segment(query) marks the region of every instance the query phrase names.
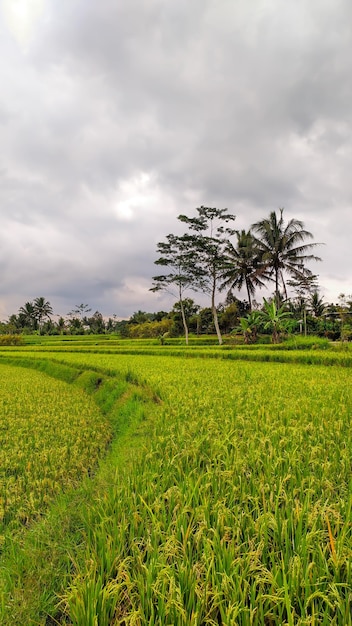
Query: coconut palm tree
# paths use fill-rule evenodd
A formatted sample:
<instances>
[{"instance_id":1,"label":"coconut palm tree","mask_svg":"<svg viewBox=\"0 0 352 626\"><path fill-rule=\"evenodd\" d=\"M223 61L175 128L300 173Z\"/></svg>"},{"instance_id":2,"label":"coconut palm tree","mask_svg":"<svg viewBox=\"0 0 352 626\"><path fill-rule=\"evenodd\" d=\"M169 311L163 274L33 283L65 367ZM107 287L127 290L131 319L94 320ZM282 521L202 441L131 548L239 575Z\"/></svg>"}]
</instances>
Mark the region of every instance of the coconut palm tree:
<instances>
[{"instance_id":1,"label":"coconut palm tree","mask_svg":"<svg viewBox=\"0 0 352 626\"><path fill-rule=\"evenodd\" d=\"M35 308L33 302L27 302L22 306L20 307L19 312L19 318L22 324L22 326L26 326L30 329L36 329L37 318Z\"/></svg>"},{"instance_id":2,"label":"coconut palm tree","mask_svg":"<svg viewBox=\"0 0 352 626\"><path fill-rule=\"evenodd\" d=\"M38 322L39 334L41 334L42 324L44 319L50 319L50 317L53 313L53 310L49 301L48 301L43 297L38 297L34 300L33 304L36 318Z\"/></svg>"},{"instance_id":3,"label":"coconut palm tree","mask_svg":"<svg viewBox=\"0 0 352 626\"><path fill-rule=\"evenodd\" d=\"M252 225L252 229L255 234L254 239L255 243L258 248L261 259L269 274L274 279L275 285L275 295L276 305L279 306L280 300L280 286L287 299L286 283L284 277L285 273L294 278L301 279L310 271L305 267L305 263L311 260L322 260L318 257L309 253L313 247L321 244L313 243L302 243L307 239L311 239L313 236L309 231L305 230L303 222L296 219L291 219L285 224L283 216L283 209L281 208L278 215L275 211L270 213L269 217L258 222Z\"/></svg>"},{"instance_id":4,"label":"coconut palm tree","mask_svg":"<svg viewBox=\"0 0 352 626\"><path fill-rule=\"evenodd\" d=\"M231 289L236 288L240 291L245 285L249 306L249 310L252 311L252 296L254 295L256 287L264 286L263 279L268 278L265 267L261 262L261 258L259 254L257 245L251 231L239 230L235 232L237 239L235 247L230 241L226 248L224 260L223 282L221 288L227 288Z\"/></svg>"},{"instance_id":5,"label":"coconut palm tree","mask_svg":"<svg viewBox=\"0 0 352 626\"><path fill-rule=\"evenodd\" d=\"M309 307L313 316L316 318L323 316L327 306L323 299L320 295L318 290L316 290L312 292L310 296Z\"/></svg>"}]
</instances>

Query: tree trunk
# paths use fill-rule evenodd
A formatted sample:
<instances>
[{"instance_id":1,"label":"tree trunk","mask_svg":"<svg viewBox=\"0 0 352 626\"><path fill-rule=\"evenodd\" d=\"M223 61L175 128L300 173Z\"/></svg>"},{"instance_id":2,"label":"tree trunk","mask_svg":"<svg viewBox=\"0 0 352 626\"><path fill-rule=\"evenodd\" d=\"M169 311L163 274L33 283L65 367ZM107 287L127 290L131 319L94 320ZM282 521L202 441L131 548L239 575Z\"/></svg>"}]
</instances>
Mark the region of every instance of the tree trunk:
<instances>
[{"instance_id":1,"label":"tree trunk","mask_svg":"<svg viewBox=\"0 0 352 626\"><path fill-rule=\"evenodd\" d=\"M222 345L223 342L219 326L217 312L215 304L216 281L216 279L215 275L213 278L213 282L211 300L211 306L214 324L216 331L219 345Z\"/></svg>"},{"instance_id":2,"label":"tree trunk","mask_svg":"<svg viewBox=\"0 0 352 626\"><path fill-rule=\"evenodd\" d=\"M247 295L248 297L249 309L249 313L253 312L252 311L252 305L250 291L249 286L246 280Z\"/></svg>"},{"instance_id":3,"label":"tree trunk","mask_svg":"<svg viewBox=\"0 0 352 626\"><path fill-rule=\"evenodd\" d=\"M277 268L275 268L275 299L277 308L279 308L280 304L279 299L279 269Z\"/></svg>"},{"instance_id":4,"label":"tree trunk","mask_svg":"<svg viewBox=\"0 0 352 626\"><path fill-rule=\"evenodd\" d=\"M185 339L186 345L188 345L189 337L189 332L187 323L184 310L183 302L181 294L180 293L180 298L179 303L180 301L180 307L182 319L185 335Z\"/></svg>"}]
</instances>

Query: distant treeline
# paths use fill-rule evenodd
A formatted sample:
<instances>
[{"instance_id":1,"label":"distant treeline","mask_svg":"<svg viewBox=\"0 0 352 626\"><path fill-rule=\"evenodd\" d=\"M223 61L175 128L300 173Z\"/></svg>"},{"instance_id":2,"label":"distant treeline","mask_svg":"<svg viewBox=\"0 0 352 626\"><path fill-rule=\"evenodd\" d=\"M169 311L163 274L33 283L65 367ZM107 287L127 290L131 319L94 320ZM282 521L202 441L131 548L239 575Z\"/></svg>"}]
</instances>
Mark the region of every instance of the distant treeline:
<instances>
[{"instance_id":1,"label":"distant treeline","mask_svg":"<svg viewBox=\"0 0 352 626\"><path fill-rule=\"evenodd\" d=\"M122 338L158 338L162 341L170 337L181 337L184 333L183 321L179 302L176 302L170 311L147 312L139 310L126 320L119 320L114 316L106 319L98 310L91 315L89 305L79 305L65 317L56 317L49 302L42 297L39 301L45 304L46 313L39 315L34 304L38 299L21 307L17 314L12 314L7 321L0 323L0 334L82 335L95 334L114 334ZM337 304L326 304L316 291L304 298L296 295L286 300L283 308L289 313L289 333L313 334L331 339L350 339L352 335L352 297L341 295ZM265 306L254 301L250 313L248 301L238 299L230 290L224 302L216 307L221 334L249 338L248 323L253 317L253 313L262 311ZM190 333L196 335L215 334L213 315L210 307L199 307L192 298L187 298L182 301ZM258 318L256 322L256 335L271 335L270 329L265 327L265 323Z\"/></svg>"}]
</instances>

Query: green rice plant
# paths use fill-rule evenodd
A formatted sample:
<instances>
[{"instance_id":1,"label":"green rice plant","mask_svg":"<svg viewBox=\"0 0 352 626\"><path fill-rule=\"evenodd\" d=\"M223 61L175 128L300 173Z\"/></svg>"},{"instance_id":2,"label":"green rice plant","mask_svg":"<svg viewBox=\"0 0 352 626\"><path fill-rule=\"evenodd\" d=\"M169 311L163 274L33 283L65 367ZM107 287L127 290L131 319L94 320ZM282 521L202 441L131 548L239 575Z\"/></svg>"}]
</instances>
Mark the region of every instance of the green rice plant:
<instances>
[{"instance_id":1,"label":"green rice plant","mask_svg":"<svg viewBox=\"0 0 352 626\"><path fill-rule=\"evenodd\" d=\"M351 438L348 419L352 400L348 385L349 371L332 370L327 381L324 368L308 369L304 366L170 359L165 369L164 358L134 356L134 371L162 389L165 405L164 412L147 448L136 459L133 470L119 476L104 500L86 514L87 554L78 569L81 594L85 583L91 588L91 572L85 569L84 563L93 561L99 576L106 572L106 582L101 583L99 593L103 593L104 585L114 583L116 614L127 623L231 624L293 623L349 624L351 537L351 493L349 489ZM76 615L76 624L84 624L85 616L77 614L77 587L75 579L67 598L68 612ZM326 515L328 508L331 518L331 534L340 538L339 561L336 540L334 556ZM128 372L132 366L131 357L120 355L116 366ZM113 356L100 355L100 366L113 368ZM82 359L82 355L70 355L70 359ZM97 621L106 617L95 614Z\"/></svg>"},{"instance_id":2,"label":"green rice plant","mask_svg":"<svg viewBox=\"0 0 352 626\"><path fill-rule=\"evenodd\" d=\"M95 476L94 496L79 509L81 541L71 552L73 575L62 595L57 615L59 623L86 624L229 624L250 625L275 624L332 624L344 626L351 624L352 492L351 485L352 432L349 425L352 408L351 369L313 364L317 351L301 352L303 363L242 361L227 358L231 351L208 350L187 358L162 354L61 352L59 358L74 369L94 368L98 377L104 372L144 383L137 388L140 394L148 387L159 390L163 401L149 409L133 392L119 408L130 422L138 411L138 428L122 446L117 446L102 475ZM43 351L30 355L35 360L58 358L58 354ZM269 358L293 358L292 352L265 351ZM332 354L338 364L342 354Z\"/></svg>"},{"instance_id":3,"label":"green rice plant","mask_svg":"<svg viewBox=\"0 0 352 626\"><path fill-rule=\"evenodd\" d=\"M284 340L280 345L276 346L276 349L282 349L303 350L307 349L322 350L326 350L332 348L332 343L328 339L316 336L306 336L294 335L288 339Z\"/></svg>"},{"instance_id":4,"label":"green rice plant","mask_svg":"<svg viewBox=\"0 0 352 626\"><path fill-rule=\"evenodd\" d=\"M94 403L78 389L73 390L61 382L45 377L38 372L1 365L0 424L0 534L4 535L6 529L28 524L31 520L38 517L65 487L74 485L84 476L91 472L111 438L111 430Z\"/></svg>"},{"instance_id":5,"label":"green rice plant","mask_svg":"<svg viewBox=\"0 0 352 626\"><path fill-rule=\"evenodd\" d=\"M18 623L46 623L51 620L56 602L55 593L64 587L70 568L68 545L75 546L81 542L78 538L80 534L80 510L83 502L91 502L93 481L87 479L79 483L77 481L67 486L65 496L57 495L54 511L47 512L45 517L41 517L44 511L43 507L37 510L37 523L32 519L28 531L19 533L15 526L7 527L6 538L2 559L3 568L0 572L0 621L3 626ZM109 432L118 435L118 442L122 442L126 431L134 428L136 423L144 420L147 403L159 402L154 392L140 386L134 388L127 384L123 377L119 379L108 377L105 372L89 371L83 367L78 368L47 360L33 359L23 356L18 359L9 359L12 363L44 371L52 376L66 379L90 393L103 414L109 416ZM108 454L110 458L114 450L114 460L120 457L120 449L112 442ZM99 467L94 468L94 479L104 474L102 458ZM12 374L21 379L22 368L12 368ZM61 614L58 608L55 612L57 621ZM72 487L78 487L77 496ZM88 475L93 475L89 469Z\"/></svg>"}]
</instances>

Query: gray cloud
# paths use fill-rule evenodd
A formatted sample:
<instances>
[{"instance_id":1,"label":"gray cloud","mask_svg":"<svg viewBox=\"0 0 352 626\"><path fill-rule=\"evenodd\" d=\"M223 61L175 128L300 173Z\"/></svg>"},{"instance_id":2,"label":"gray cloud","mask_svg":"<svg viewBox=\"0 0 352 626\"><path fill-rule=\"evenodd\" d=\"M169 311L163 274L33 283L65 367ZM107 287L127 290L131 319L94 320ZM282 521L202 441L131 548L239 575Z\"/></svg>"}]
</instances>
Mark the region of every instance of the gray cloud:
<instances>
[{"instance_id":1,"label":"gray cloud","mask_svg":"<svg viewBox=\"0 0 352 626\"><path fill-rule=\"evenodd\" d=\"M44 294L61 313L83 300L106 314L130 315L134 310L164 308L172 301L149 292L157 242L180 227L176 218L179 212L191 214L198 205L228 206L237 216L238 227L245 227L282 205L288 217L300 217L319 241L327 242L321 252L324 262L314 267L328 299L336 299L340 291L352 291L350 230L352 191L351 106L352 8L348 0L288 0L258 0L254 3L207 0L188 2L166 3L161 0L104 0L97 4L79 0L45 1L29 36L24 39L9 20L4 1L0 21L1 78L3 87L0 99L0 215L1 219L0 246L1 277L0 315L7 316L27 300Z\"/></svg>"}]
</instances>

